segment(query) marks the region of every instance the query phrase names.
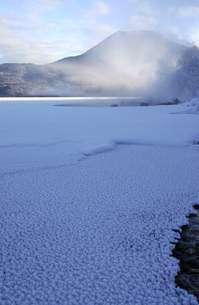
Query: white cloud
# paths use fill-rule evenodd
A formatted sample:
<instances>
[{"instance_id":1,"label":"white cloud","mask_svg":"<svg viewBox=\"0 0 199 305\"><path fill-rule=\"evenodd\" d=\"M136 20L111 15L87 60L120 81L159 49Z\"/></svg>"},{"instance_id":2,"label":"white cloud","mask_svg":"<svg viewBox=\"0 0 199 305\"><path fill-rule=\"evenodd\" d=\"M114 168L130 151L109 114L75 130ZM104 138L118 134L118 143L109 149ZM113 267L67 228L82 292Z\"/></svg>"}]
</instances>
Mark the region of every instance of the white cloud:
<instances>
[{"instance_id":1,"label":"white cloud","mask_svg":"<svg viewBox=\"0 0 199 305\"><path fill-rule=\"evenodd\" d=\"M25 25L18 19L11 16L1 16L0 21L1 34L0 47L0 52L1 62L27 62L42 63L46 63L53 60L59 59L56 53L53 53L53 42L46 41L42 39L41 28L34 24ZM52 24L47 24L43 27L42 31L47 31L52 30Z\"/></svg>"},{"instance_id":2,"label":"white cloud","mask_svg":"<svg viewBox=\"0 0 199 305\"><path fill-rule=\"evenodd\" d=\"M170 35L175 41L189 40L193 41L198 40L197 28L199 28L199 18L193 18L199 16L199 5L198 0L169 0L165 1L153 0L125 0L118 2L111 0L86 0L81 2L77 0L7 0L5 12L1 4L0 23L1 34L0 47L0 56L1 60L24 62L45 63L53 61L66 56L81 54L115 32L120 29L127 30L151 30Z\"/></svg>"},{"instance_id":3,"label":"white cloud","mask_svg":"<svg viewBox=\"0 0 199 305\"><path fill-rule=\"evenodd\" d=\"M146 17L139 15L133 15L128 18L128 25L134 29L143 30L147 29L152 26L156 24L157 22L157 20L155 18L151 17Z\"/></svg>"},{"instance_id":4,"label":"white cloud","mask_svg":"<svg viewBox=\"0 0 199 305\"><path fill-rule=\"evenodd\" d=\"M196 42L199 43L199 28L197 28L196 31L189 36L189 41L192 43Z\"/></svg>"},{"instance_id":5,"label":"white cloud","mask_svg":"<svg viewBox=\"0 0 199 305\"><path fill-rule=\"evenodd\" d=\"M23 10L26 10L31 12L31 10L35 11L36 10L41 11L48 10L52 10L59 6L63 3L63 0L32 0L20 1L20 2L17 0L10 0L13 6L19 7Z\"/></svg>"},{"instance_id":6,"label":"white cloud","mask_svg":"<svg viewBox=\"0 0 199 305\"><path fill-rule=\"evenodd\" d=\"M198 7L190 6L189 7L185 6L184 7L180 7L170 8L171 12L177 13L179 15L183 17L195 17L199 16L199 5Z\"/></svg>"},{"instance_id":7,"label":"white cloud","mask_svg":"<svg viewBox=\"0 0 199 305\"><path fill-rule=\"evenodd\" d=\"M197 39L198 35L196 34L197 28L199 28L199 0L169 0L165 1L153 0L128 0L129 12L129 16L126 16L126 21L127 25L124 29L134 29L147 30L145 29L156 31L168 37L172 37L172 41L180 42L188 45L188 41L193 41L193 38Z\"/></svg>"},{"instance_id":8,"label":"white cloud","mask_svg":"<svg viewBox=\"0 0 199 305\"><path fill-rule=\"evenodd\" d=\"M113 27L102 23L100 23L92 27L86 28L83 29L84 42L85 44L83 45L88 47L86 47L86 51L93 47L112 34L118 30Z\"/></svg>"},{"instance_id":9,"label":"white cloud","mask_svg":"<svg viewBox=\"0 0 199 305\"><path fill-rule=\"evenodd\" d=\"M160 13L159 9L158 9L147 2L143 2L145 3L141 3L137 5L137 9L136 10L141 14L147 16L145 15L151 16L155 16L160 14Z\"/></svg>"},{"instance_id":10,"label":"white cloud","mask_svg":"<svg viewBox=\"0 0 199 305\"><path fill-rule=\"evenodd\" d=\"M61 22L61 26L63 31L62 36L64 36L68 38L71 37L71 42L73 39L73 48L69 48L68 51L64 50L68 57L68 55L73 55L73 53L80 54L88 50L118 30L118 29L113 26L107 24L103 22L97 21L99 22L95 22L95 20L90 19L85 23L84 19L79 20L78 24L72 20L71 20L66 19ZM64 45L67 46L68 48L68 45Z\"/></svg>"},{"instance_id":11,"label":"white cloud","mask_svg":"<svg viewBox=\"0 0 199 305\"><path fill-rule=\"evenodd\" d=\"M110 6L109 4L102 1L94 1L93 0L92 5L91 9L90 9L86 11L85 10L85 14L87 17L94 18L95 18L109 14L109 13L111 9L110 10Z\"/></svg>"},{"instance_id":12,"label":"white cloud","mask_svg":"<svg viewBox=\"0 0 199 305\"><path fill-rule=\"evenodd\" d=\"M62 4L62 0L37 0L35 1L36 0L32 1L34 6L35 4L36 6L42 8L40 9L48 10L52 10L61 4Z\"/></svg>"},{"instance_id":13,"label":"white cloud","mask_svg":"<svg viewBox=\"0 0 199 305\"><path fill-rule=\"evenodd\" d=\"M87 22L83 19L78 20L78 23L73 19L60 20L59 24L53 22L43 23L42 27L32 19L27 25L24 21L17 17L4 15L0 19L1 36L0 45L0 59L1 63L6 62L16 62L20 63L25 62L30 62L38 64L43 64L55 61L64 57L82 54L113 33L118 29L99 21L96 23L92 19Z\"/></svg>"},{"instance_id":14,"label":"white cloud","mask_svg":"<svg viewBox=\"0 0 199 305\"><path fill-rule=\"evenodd\" d=\"M110 6L106 3L102 1L95 1L94 4L95 10L98 11L99 14L102 15L107 15L110 11Z\"/></svg>"}]
</instances>

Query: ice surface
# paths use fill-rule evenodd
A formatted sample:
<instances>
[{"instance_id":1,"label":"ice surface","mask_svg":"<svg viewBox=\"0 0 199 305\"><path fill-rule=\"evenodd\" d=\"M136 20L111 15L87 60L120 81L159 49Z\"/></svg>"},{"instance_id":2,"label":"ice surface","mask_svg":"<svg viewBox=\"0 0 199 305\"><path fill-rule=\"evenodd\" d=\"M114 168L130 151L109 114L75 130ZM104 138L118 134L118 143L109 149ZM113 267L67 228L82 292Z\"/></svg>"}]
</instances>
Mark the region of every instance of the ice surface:
<instances>
[{"instance_id":1,"label":"ice surface","mask_svg":"<svg viewBox=\"0 0 199 305\"><path fill-rule=\"evenodd\" d=\"M48 100L44 102L4 102L0 103L0 133L1 137L0 146L0 173L4 173L12 171L20 171L24 169L33 168L46 167L54 165L58 166L76 163L86 156L116 148L118 144L141 144L146 145L189 146L198 136L198 116L188 116L187 113L175 114L181 112L185 112L190 108L185 105L168 106L138 107L95 108L93 107L54 107L57 101Z\"/></svg>"},{"instance_id":2,"label":"ice surface","mask_svg":"<svg viewBox=\"0 0 199 305\"><path fill-rule=\"evenodd\" d=\"M199 116L183 113L188 105L120 108L79 108L55 107L50 103L0 103L0 228L0 304L5 305L11 304L22 305L28 304L55 305L90 304L96 305L113 304L134 304L191 305L198 304L195 298L182 289L175 287L174 279L178 269L178 261L170 256L174 245L172 244L180 235L172 230L178 228L187 222L186 216L193 210L192 205L199 201L199 153L198 146L192 144L199 136Z\"/></svg>"}]
</instances>

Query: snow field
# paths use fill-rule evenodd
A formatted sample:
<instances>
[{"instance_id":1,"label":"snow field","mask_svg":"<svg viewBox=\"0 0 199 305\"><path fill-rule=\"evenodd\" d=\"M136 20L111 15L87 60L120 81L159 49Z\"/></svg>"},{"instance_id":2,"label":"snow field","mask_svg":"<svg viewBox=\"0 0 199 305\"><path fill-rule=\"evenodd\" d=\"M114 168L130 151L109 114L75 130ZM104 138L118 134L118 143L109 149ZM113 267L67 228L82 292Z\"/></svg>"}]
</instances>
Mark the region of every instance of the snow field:
<instances>
[{"instance_id":1,"label":"snow field","mask_svg":"<svg viewBox=\"0 0 199 305\"><path fill-rule=\"evenodd\" d=\"M3 137L1 141L0 228L0 305L15 304L40 304L44 305L101 304L143 304L180 304L193 305L198 304L195 298L182 289L175 287L174 279L178 269L178 261L170 256L174 245L170 244L180 237L173 229L178 229L187 222L186 215L193 211L192 205L199 201L198 183L199 179L199 158L197 146L193 146L192 141L198 132L198 116L184 114L174 115L168 113L181 111L183 106L139 108L101 109L72 109L56 110L45 105L39 107L27 105L9 109L9 105L4 108L4 114L0 121ZM10 125L6 120L6 116L10 118ZM166 121L171 125L166 128Z\"/></svg>"},{"instance_id":2,"label":"snow field","mask_svg":"<svg viewBox=\"0 0 199 305\"><path fill-rule=\"evenodd\" d=\"M2 304L9 304L8 300L17 304L157 304L197 304L194 298L174 285L174 278L178 269L177 261L170 256L173 245L171 244L179 235L171 230L188 221L185 216L192 211L191 204L199 200L196 191L199 179L198 152L192 151L188 153L182 148L165 148L134 146L124 146L106 154L96 155L77 164L63 168L33 171L4 176L1 191L4 199L1 204L1 241L2 257L1 280Z\"/></svg>"},{"instance_id":3,"label":"snow field","mask_svg":"<svg viewBox=\"0 0 199 305\"><path fill-rule=\"evenodd\" d=\"M190 108L186 104L171 106L131 107L104 108L62 107L54 107L55 102L52 99L39 102L26 101L22 102L13 100L0 102L0 172L2 174L36 168L43 168L76 163L88 156L99 153L115 149L119 144L144 145L189 146L198 138L198 116L186 113Z\"/></svg>"}]
</instances>

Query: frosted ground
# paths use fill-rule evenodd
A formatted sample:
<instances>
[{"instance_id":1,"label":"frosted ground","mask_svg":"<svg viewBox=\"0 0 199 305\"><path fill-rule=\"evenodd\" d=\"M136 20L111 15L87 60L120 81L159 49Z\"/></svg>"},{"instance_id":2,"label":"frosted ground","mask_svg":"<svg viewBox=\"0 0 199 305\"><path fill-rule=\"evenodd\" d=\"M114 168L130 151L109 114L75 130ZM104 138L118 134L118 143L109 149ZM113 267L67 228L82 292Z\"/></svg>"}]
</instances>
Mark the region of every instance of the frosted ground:
<instances>
[{"instance_id":1,"label":"frosted ground","mask_svg":"<svg viewBox=\"0 0 199 305\"><path fill-rule=\"evenodd\" d=\"M84 108L80 107L54 107L55 102L51 100L33 102L7 101L1 100L0 105L0 226L0 304L5 305L59 305L110 305L134 304L189 305L198 304L195 297L175 285L174 280L179 269L177 260L171 256L174 243L179 237L179 233L172 231L187 223L186 216L193 211L193 205L199 202L199 146L192 143L199 141L199 130L198 101L174 106Z\"/></svg>"}]
</instances>

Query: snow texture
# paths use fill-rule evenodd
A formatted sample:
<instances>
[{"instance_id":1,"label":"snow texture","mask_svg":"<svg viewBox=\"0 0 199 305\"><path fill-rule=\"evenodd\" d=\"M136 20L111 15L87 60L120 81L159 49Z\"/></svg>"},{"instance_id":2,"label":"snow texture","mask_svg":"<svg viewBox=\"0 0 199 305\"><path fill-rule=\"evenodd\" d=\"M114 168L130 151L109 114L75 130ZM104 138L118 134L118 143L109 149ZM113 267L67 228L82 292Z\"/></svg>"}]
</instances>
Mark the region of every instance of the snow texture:
<instances>
[{"instance_id":1,"label":"snow texture","mask_svg":"<svg viewBox=\"0 0 199 305\"><path fill-rule=\"evenodd\" d=\"M140 305L156 304L169 305L198 305L195 297L175 285L174 281L179 268L177 260L170 255L179 236L180 226L187 223L187 215L193 211L193 205L199 202L199 154L198 145L193 144L199 135L199 116L185 113L188 105L114 108L88 108L54 107L52 101L29 103L7 101L0 103L0 180L0 304L33 305L78 305L113 305L131 304Z\"/></svg>"}]
</instances>

